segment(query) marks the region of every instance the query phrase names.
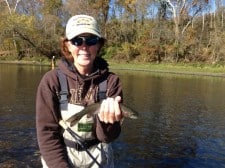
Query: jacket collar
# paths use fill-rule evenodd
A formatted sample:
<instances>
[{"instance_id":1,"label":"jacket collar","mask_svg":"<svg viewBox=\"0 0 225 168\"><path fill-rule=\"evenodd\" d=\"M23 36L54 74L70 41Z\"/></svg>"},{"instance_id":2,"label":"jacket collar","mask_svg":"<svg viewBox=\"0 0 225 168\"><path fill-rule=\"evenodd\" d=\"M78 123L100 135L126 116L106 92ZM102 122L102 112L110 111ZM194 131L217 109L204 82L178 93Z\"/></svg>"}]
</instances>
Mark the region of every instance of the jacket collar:
<instances>
[{"instance_id":1,"label":"jacket collar","mask_svg":"<svg viewBox=\"0 0 225 168\"><path fill-rule=\"evenodd\" d=\"M58 65L59 69L65 74L71 78L75 79L76 80L83 81L92 80L97 78L103 75L108 72L108 64L104 59L100 57L96 57L95 61L94 62L94 72L87 76L84 76L80 75L73 63L69 62L63 57L60 61Z\"/></svg>"}]
</instances>

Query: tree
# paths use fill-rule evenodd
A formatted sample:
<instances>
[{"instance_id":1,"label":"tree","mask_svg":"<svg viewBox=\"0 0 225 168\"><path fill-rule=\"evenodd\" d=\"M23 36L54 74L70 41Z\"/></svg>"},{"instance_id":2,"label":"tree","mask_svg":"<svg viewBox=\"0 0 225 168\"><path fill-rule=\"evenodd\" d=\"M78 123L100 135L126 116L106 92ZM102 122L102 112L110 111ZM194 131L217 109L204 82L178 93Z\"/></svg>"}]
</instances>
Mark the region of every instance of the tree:
<instances>
[{"instance_id":1,"label":"tree","mask_svg":"<svg viewBox=\"0 0 225 168\"><path fill-rule=\"evenodd\" d=\"M182 50L182 46L181 48L182 43L182 39L188 27L192 22L195 17L205 8L208 3L208 1L206 0L157 0L159 3L164 4L166 3L166 7L164 9L169 12L171 13L171 17L173 21L174 25L175 43L176 49L177 47L176 57L176 61L180 60L179 59L180 49Z\"/></svg>"},{"instance_id":2,"label":"tree","mask_svg":"<svg viewBox=\"0 0 225 168\"><path fill-rule=\"evenodd\" d=\"M10 17L11 16L14 14L17 8L17 6L20 1L21 0L16 0L14 7L11 7L8 0L5 0L5 2L7 6ZM16 51L20 50L19 49L17 46L17 42L15 40L15 33L16 32L12 31L13 39L13 43Z\"/></svg>"},{"instance_id":3,"label":"tree","mask_svg":"<svg viewBox=\"0 0 225 168\"><path fill-rule=\"evenodd\" d=\"M21 53L24 54L28 50L32 50L33 54L38 53L46 56L50 59L53 55L58 56L60 55L58 44L59 37L62 33L62 28L60 18L60 14L58 11L62 5L61 0L56 0L41 2L38 3L37 0L27 0L19 1L15 1L21 3L16 3L13 12L10 7L11 5L7 2L7 6L9 10L10 15L6 15L4 20L4 24L7 25L7 29L13 31L13 36L12 38L16 47L14 47L21 59Z\"/></svg>"}]
</instances>

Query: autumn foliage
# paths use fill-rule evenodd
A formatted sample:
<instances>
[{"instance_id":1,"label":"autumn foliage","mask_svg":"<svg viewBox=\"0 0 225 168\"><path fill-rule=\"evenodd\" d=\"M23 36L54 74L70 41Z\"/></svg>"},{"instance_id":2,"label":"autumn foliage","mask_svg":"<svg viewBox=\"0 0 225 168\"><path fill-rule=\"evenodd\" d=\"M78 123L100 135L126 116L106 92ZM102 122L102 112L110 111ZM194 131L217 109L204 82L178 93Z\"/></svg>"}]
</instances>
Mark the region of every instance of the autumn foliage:
<instances>
[{"instance_id":1,"label":"autumn foliage","mask_svg":"<svg viewBox=\"0 0 225 168\"><path fill-rule=\"evenodd\" d=\"M96 17L101 26L102 33L107 40L107 42L101 54L104 58L117 60L147 62L194 62L223 63L225 59L225 47L222 45L225 44L224 5L222 0L216 0L211 3L205 0L144 0L139 1L137 0L66 0L53 0L49 1L39 0L5 0L0 2L0 13L1 17L0 24L0 59L11 56L17 59L22 59L26 57L35 57L44 56L50 58L54 55L60 57L59 45L58 43L61 36L64 36L64 31L65 25L69 17L76 14L87 14Z\"/></svg>"}]
</instances>

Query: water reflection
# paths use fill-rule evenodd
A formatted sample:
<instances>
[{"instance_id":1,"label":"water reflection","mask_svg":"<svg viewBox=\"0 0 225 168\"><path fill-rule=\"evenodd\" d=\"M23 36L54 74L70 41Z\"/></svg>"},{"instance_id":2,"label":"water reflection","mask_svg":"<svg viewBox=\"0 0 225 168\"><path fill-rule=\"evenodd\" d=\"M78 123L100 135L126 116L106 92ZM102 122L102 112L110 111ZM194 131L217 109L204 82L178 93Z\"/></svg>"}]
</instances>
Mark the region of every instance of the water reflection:
<instances>
[{"instance_id":1,"label":"water reflection","mask_svg":"<svg viewBox=\"0 0 225 168\"><path fill-rule=\"evenodd\" d=\"M225 167L224 151L225 141L222 137L224 137L225 106L224 108L225 101L223 98L225 94L222 90L225 80L222 78L216 78L159 74L155 74L139 72L119 72L125 89L125 97L131 99L126 99L127 103L136 108L141 113L141 117L138 122L132 121L128 121L123 127L123 131L122 135L115 145L119 150L115 152L118 159L117 164L121 167Z\"/></svg>"},{"instance_id":2,"label":"water reflection","mask_svg":"<svg viewBox=\"0 0 225 168\"><path fill-rule=\"evenodd\" d=\"M225 167L225 142L224 138L225 134L225 93L222 89L225 85L225 78L205 77L174 75L143 72L113 71L119 74L123 84L125 103L140 112L140 118L137 120L124 120L121 136L113 143L114 149L116 167L199 167ZM0 129L1 133L0 142L0 167L6 165L9 167L40 167L40 163L36 140L35 123L35 96L38 83L42 76L50 67L29 66L0 64L0 123Z\"/></svg>"},{"instance_id":3,"label":"water reflection","mask_svg":"<svg viewBox=\"0 0 225 168\"><path fill-rule=\"evenodd\" d=\"M36 88L41 77L44 72L50 68L44 67L28 66L20 65L16 65L0 64L0 94L1 92L0 101L0 130L1 134L0 141L0 167L40 167L40 162L37 149L36 137L35 126L35 100Z\"/></svg>"}]
</instances>

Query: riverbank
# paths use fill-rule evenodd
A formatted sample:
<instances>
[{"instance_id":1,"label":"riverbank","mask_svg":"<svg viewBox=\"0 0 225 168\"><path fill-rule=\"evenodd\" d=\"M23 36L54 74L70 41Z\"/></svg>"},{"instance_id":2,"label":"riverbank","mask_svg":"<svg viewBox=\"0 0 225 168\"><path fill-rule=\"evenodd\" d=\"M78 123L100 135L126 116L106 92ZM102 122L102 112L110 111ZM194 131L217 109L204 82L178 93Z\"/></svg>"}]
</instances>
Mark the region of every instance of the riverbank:
<instances>
[{"instance_id":1,"label":"riverbank","mask_svg":"<svg viewBox=\"0 0 225 168\"><path fill-rule=\"evenodd\" d=\"M199 63L191 63L193 64L187 63L159 63L161 64L153 63L146 63L134 62L128 63L124 62L120 63L109 60L108 59L109 67L110 69L123 70L138 71L142 71L160 73L182 74L187 75L195 75L208 76L221 77L225 77L225 67L222 65L215 64L217 65L215 65ZM48 66L52 67L52 62L50 61L41 62L37 61L25 61L21 60L23 61L0 61L0 63L13 64L24 64L29 65ZM57 66L57 62L56 60L56 64Z\"/></svg>"},{"instance_id":2,"label":"riverbank","mask_svg":"<svg viewBox=\"0 0 225 168\"><path fill-rule=\"evenodd\" d=\"M3 64L19 64L34 65L39 65L50 66L51 64L51 62L46 62L32 61L26 61L22 60L21 62L21 60L9 61L4 61L0 60L0 63Z\"/></svg>"},{"instance_id":3,"label":"riverbank","mask_svg":"<svg viewBox=\"0 0 225 168\"><path fill-rule=\"evenodd\" d=\"M119 63L111 62L109 61L110 68L113 69L127 70L144 71L160 73L182 74L185 75L195 75L208 76L221 77L225 77L225 67L221 65L212 65L196 63L195 64L191 64L185 63L187 64L181 63L162 63L158 64L154 63Z\"/></svg>"}]
</instances>

